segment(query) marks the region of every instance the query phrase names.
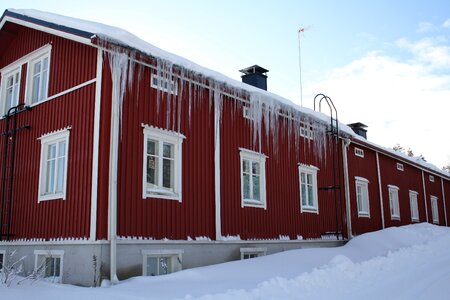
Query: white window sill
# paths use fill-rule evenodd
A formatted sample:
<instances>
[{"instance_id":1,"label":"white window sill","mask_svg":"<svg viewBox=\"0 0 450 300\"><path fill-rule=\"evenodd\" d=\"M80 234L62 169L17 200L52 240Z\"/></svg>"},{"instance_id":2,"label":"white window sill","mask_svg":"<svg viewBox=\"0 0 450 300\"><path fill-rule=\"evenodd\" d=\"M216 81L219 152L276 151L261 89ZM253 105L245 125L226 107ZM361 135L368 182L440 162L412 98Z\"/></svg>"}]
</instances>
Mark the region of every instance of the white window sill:
<instances>
[{"instance_id":1,"label":"white window sill","mask_svg":"<svg viewBox=\"0 0 450 300\"><path fill-rule=\"evenodd\" d=\"M358 215L358 217L363 218L369 218L370 220L370 214L361 212L359 212Z\"/></svg>"},{"instance_id":2,"label":"white window sill","mask_svg":"<svg viewBox=\"0 0 450 300\"><path fill-rule=\"evenodd\" d=\"M38 202L46 201L51 200L65 200L65 194L61 193L57 193L59 194L54 194L40 195L38 199Z\"/></svg>"},{"instance_id":3,"label":"white window sill","mask_svg":"<svg viewBox=\"0 0 450 300\"><path fill-rule=\"evenodd\" d=\"M400 221L400 216L391 216L391 220L396 220Z\"/></svg>"},{"instance_id":4,"label":"white window sill","mask_svg":"<svg viewBox=\"0 0 450 300\"><path fill-rule=\"evenodd\" d=\"M253 207L262 208L266 209L265 203L262 202L262 201L251 199L243 199L242 204L243 207Z\"/></svg>"},{"instance_id":5,"label":"white window sill","mask_svg":"<svg viewBox=\"0 0 450 300\"><path fill-rule=\"evenodd\" d=\"M301 210L302 214L303 212L308 213L313 213L318 214L318 208L314 207L306 206L302 206Z\"/></svg>"},{"instance_id":6,"label":"white window sill","mask_svg":"<svg viewBox=\"0 0 450 300\"><path fill-rule=\"evenodd\" d=\"M415 218L410 221L414 222L420 222L420 220Z\"/></svg>"},{"instance_id":7,"label":"white window sill","mask_svg":"<svg viewBox=\"0 0 450 300\"><path fill-rule=\"evenodd\" d=\"M145 194L144 198L156 198L160 199L173 200L181 202L181 197L179 194L163 189L148 189Z\"/></svg>"}]
</instances>

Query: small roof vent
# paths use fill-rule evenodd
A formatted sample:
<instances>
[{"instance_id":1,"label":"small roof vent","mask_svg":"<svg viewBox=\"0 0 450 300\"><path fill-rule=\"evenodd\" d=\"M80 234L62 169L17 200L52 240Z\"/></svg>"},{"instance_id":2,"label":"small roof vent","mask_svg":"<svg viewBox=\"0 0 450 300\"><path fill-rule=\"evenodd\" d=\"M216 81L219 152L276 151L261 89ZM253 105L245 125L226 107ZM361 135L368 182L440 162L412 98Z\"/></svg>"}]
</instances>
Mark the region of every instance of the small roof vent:
<instances>
[{"instance_id":1,"label":"small roof vent","mask_svg":"<svg viewBox=\"0 0 450 300\"><path fill-rule=\"evenodd\" d=\"M366 139L367 139L367 129L366 129L368 126L362 123L358 122L356 123L352 123L347 125L356 133L356 134Z\"/></svg>"},{"instance_id":2,"label":"small roof vent","mask_svg":"<svg viewBox=\"0 0 450 300\"><path fill-rule=\"evenodd\" d=\"M241 74L242 82L257 87L264 90L267 90L267 77L266 72L267 74L268 70L257 65L254 65L238 71L244 74L242 76Z\"/></svg>"}]
</instances>

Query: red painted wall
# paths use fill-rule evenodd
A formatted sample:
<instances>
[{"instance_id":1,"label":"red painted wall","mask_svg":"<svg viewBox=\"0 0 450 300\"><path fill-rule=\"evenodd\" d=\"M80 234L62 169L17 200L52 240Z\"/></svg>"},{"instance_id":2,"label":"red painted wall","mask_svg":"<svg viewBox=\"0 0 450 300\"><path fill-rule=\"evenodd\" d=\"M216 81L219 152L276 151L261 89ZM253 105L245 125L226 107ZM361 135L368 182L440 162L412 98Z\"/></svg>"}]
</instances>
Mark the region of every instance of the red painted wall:
<instances>
[{"instance_id":1,"label":"red painted wall","mask_svg":"<svg viewBox=\"0 0 450 300\"><path fill-rule=\"evenodd\" d=\"M92 151L93 118L95 97L95 83L57 98L37 105L30 111L20 113L17 117L18 126L31 125L31 129L18 132L16 142L16 161L14 173L13 198L11 229L15 239L75 237L84 238L89 236ZM17 25L6 25L9 32L15 35L6 51L1 54L0 68L45 45L52 44L49 84L49 96L62 92L72 87L94 78L96 73L96 50L91 47ZM52 200L38 203L38 189L40 157L40 136L69 126L72 128L70 134L68 164L67 195L66 200ZM24 101L26 65L23 65L21 86L20 103ZM0 132L5 130L5 118L0 123ZM0 144L2 154L5 141L2 137Z\"/></svg>"},{"instance_id":2,"label":"red painted wall","mask_svg":"<svg viewBox=\"0 0 450 300\"><path fill-rule=\"evenodd\" d=\"M442 191L441 180L438 176L431 174L427 172L424 172L424 177L426 193L427 194L426 198L426 202L428 210L428 222L433 223L431 204L430 196L434 196L438 198L439 225L445 225L444 207ZM430 175L432 175L434 179L434 183L430 179Z\"/></svg>"}]
</instances>

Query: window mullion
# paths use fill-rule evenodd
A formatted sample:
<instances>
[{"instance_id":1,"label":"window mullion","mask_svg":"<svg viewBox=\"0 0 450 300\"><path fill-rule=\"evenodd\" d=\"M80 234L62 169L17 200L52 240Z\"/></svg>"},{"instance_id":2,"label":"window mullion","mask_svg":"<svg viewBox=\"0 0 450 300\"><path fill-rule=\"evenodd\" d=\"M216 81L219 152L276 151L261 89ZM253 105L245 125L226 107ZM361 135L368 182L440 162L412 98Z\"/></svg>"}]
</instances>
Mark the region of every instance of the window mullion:
<instances>
[{"instance_id":1,"label":"window mullion","mask_svg":"<svg viewBox=\"0 0 450 300\"><path fill-rule=\"evenodd\" d=\"M162 188L163 184L163 141L159 140L158 143L158 157L157 155L158 163L158 188Z\"/></svg>"}]
</instances>

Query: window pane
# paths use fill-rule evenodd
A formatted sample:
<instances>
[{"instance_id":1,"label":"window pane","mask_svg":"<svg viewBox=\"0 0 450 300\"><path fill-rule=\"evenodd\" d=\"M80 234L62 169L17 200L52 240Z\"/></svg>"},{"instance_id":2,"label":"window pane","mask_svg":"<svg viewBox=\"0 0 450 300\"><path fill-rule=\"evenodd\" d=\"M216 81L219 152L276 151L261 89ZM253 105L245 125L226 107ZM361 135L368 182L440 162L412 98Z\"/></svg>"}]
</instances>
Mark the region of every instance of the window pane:
<instances>
[{"instance_id":1,"label":"window pane","mask_svg":"<svg viewBox=\"0 0 450 300\"><path fill-rule=\"evenodd\" d=\"M312 185L312 174L307 174L307 181L308 185Z\"/></svg>"},{"instance_id":2,"label":"window pane","mask_svg":"<svg viewBox=\"0 0 450 300\"><path fill-rule=\"evenodd\" d=\"M60 275L60 266L61 258L57 257L59 258L54 258L54 273L53 273L55 277L59 277Z\"/></svg>"},{"instance_id":3,"label":"window pane","mask_svg":"<svg viewBox=\"0 0 450 300\"><path fill-rule=\"evenodd\" d=\"M46 185L45 192L48 193L53 193L54 191L54 187L55 181L54 183L55 173L55 160L48 160L47 163L46 181Z\"/></svg>"},{"instance_id":4,"label":"window pane","mask_svg":"<svg viewBox=\"0 0 450 300\"><path fill-rule=\"evenodd\" d=\"M61 157L58 159L57 168L57 174L56 181L57 179L56 191L54 192L58 193L62 193L64 189L65 162L65 157Z\"/></svg>"},{"instance_id":5,"label":"window pane","mask_svg":"<svg viewBox=\"0 0 450 300\"><path fill-rule=\"evenodd\" d=\"M253 175L253 199L258 200L260 200L260 177L255 175Z\"/></svg>"},{"instance_id":6,"label":"window pane","mask_svg":"<svg viewBox=\"0 0 450 300\"><path fill-rule=\"evenodd\" d=\"M37 75L33 77L32 90L32 102L35 103L39 101L39 97L40 83L40 77L41 76Z\"/></svg>"},{"instance_id":7,"label":"window pane","mask_svg":"<svg viewBox=\"0 0 450 300\"><path fill-rule=\"evenodd\" d=\"M250 162L247 160L243 160L243 172L248 173L250 172L250 168L249 166Z\"/></svg>"},{"instance_id":8,"label":"window pane","mask_svg":"<svg viewBox=\"0 0 450 300\"><path fill-rule=\"evenodd\" d=\"M172 160L167 159L163 159L163 187L166 188L173 188L173 183L174 165L174 161Z\"/></svg>"},{"instance_id":9,"label":"window pane","mask_svg":"<svg viewBox=\"0 0 450 300\"><path fill-rule=\"evenodd\" d=\"M309 185L307 186L308 190L308 205L310 206L314 206L313 188L313 187Z\"/></svg>"},{"instance_id":10,"label":"window pane","mask_svg":"<svg viewBox=\"0 0 450 300\"><path fill-rule=\"evenodd\" d=\"M160 257L159 260L159 275L164 275L170 273L171 267L171 261L170 257Z\"/></svg>"},{"instance_id":11,"label":"window pane","mask_svg":"<svg viewBox=\"0 0 450 300\"><path fill-rule=\"evenodd\" d=\"M60 157L65 156L66 148L66 141L61 141L60 143L59 141L58 148L58 157Z\"/></svg>"},{"instance_id":12,"label":"window pane","mask_svg":"<svg viewBox=\"0 0 450 300\"><path fill-rule=\"evenodd\" d=\"M36 75L41 72L41 62L39 61L35 63L34 66L34 73L32 74Z\"/></svg>"},{"instance_id":13,"label":"window pane","mask_svg":"<svg viewBox=\"0 0 450 300\"><path fill-rule=\"evenodd\" d=\"M47 85L48 75L48 71L44 71L41 75L41 84L40 89L39 100L44 100L46 97L47 99Z\"/></svg>"},{"instance_id":14,"label":"window pane","mask_svg":"<svg viewBox=\"0 0 450 300\"><path fill-rule=\"evenodd\" d=\"M147 154L155 155L159 154L157 152L157 148L158 142L153 140L148 140L147 143Z\"/></svg>"},{"instance_id":15,"label":"window pane","mask_svg":"<svg viewBox=\"0 0 450 300\"><path fill-rule=\"evenodd\" d=\"M158 274L158 268L157 257L148 257L147 260L147 275L150 276L157 276Z\"/></svg>"},{"instance_id":16,"label":"window pane","mask_svg":"<svg viewBox=\"0 0 450 300\"><path fill-rule=\"evenodd\" d=\"M250 197L250 175L246 174L243 174L243 185L244 197L245 199L249 199Z\"/></svg>"},{"instance_id":17,"label":"window pane","mask_svg":"<svg viewBox=\"0 0 450 300\"><path fill-rule=\"evenodd\" d=\"M301 185L301 194L302 206L306 206L307 202L307 199L306 186L303 182ZM302 176L303 178L304 180L304 176ZM304 175L303 172L302 175Z\"/></svg>"},{"instance_id":18,"label":"window pane","mask_svg":"<svg viewBox=\"0 0 450 300\"><path fill-rule=\"evenodd\" d=\"M260 174L260 164L257 162L252 162L252 173L255 174Z\"/></svg>"},{"instance_id":19,"label":"window pane","mask_svg":"<svg viewBox=\"0 0 450 300\"><path fill-rule=\"evenodd\" d=\"M174 148L172 144L167 143L163 143L163 157L168 158L172 158L174 157L173 152L173 148Z\"/></svg>"},{"instance_id":20,"label":"window pane","mask_svg":"<svg viewBox=\"0 0 450 300\"><path fill-rule=\"evenodd\" d=\"M306 183L305 173L301 173L301 182L302 184Z\"/></svg>"},{"instance_id":21,"label":"window pane","mask_svg":"<svg viewBox=\"0 0 450 300\"><path fill-rule=\"evenodd\" d=\"M158 181L157 171L158 165L158 160L153 156L147 156L147 183L153 185L151 186L156 186Z\"/></svg>"},{"instance_id":22,"label":"window pane","mask_svg":"<svg viewBox=\"0 0 450 300\"><path fill-rule=\"evenodd\" d=\"M51 144L47 146L49 147L48 148L47 159L52 159L56 158L56 144Z\"/></svg>"}]
</instances>

